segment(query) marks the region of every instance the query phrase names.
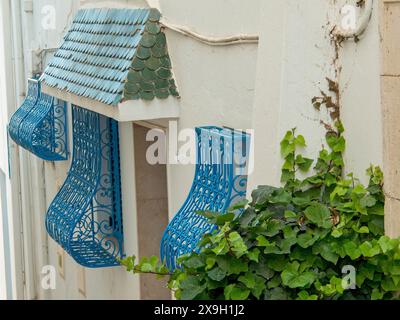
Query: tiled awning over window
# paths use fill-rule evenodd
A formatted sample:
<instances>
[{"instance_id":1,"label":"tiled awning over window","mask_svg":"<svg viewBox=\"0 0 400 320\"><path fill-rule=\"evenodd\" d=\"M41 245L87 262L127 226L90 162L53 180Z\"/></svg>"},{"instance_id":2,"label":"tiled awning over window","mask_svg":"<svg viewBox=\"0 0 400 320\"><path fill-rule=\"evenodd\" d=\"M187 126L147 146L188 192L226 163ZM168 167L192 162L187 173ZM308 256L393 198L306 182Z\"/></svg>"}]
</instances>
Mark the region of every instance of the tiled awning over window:
<instances>
[{"instance_id":1,"label":"tiled awning over window","mask_svg":"<svg viewBox=\"0 0 400 320\"><path fill-rule=\"evenodd\" d=\"M179 97L173 76L170 57L167 48L166 38L159 23L160 13L154 9L83 9L78 12L69 31L65 36L63 43L47 67L41 79L47 86L106 104L115 106L124 101L142 99L146 100L165 99L171 96Z\"/></svg>"},{"instance_id":2,"label":"tiled awning over window","mask_svg":"<svg viewBox=\"0 0 400 320\"><path fill-rule=\"evenodd\" d=\"M197 160L194 180L189 194L186 200L166 229L161 242L161 257L171 271L177 267L177 258L183 255L197 250L197 244L205 234L213 231L216 227L208 222L207 218L199 215L196 211L210 211L224 213L232 205L245 198L247 185L247 173L250 145L250 138L248 134L232 130L215 127L196 128L197 146Z\"/></svg>"},{"instance_id":3,"label":"tiled awning over window","mask_svg":"<svg viewBox=\"0 0 400 320\"><path fill-rule=\"evenodd\" d=\"M10 137L19 145L41 158L50 161L57 161L66 160L68 156L68 149L66 117L66 103L60 100L41 92L41 86L39 81L34 79L28 79L28 92L25 100L23 103L12 116L8 128Z\"/></svg>"}]
</instances>

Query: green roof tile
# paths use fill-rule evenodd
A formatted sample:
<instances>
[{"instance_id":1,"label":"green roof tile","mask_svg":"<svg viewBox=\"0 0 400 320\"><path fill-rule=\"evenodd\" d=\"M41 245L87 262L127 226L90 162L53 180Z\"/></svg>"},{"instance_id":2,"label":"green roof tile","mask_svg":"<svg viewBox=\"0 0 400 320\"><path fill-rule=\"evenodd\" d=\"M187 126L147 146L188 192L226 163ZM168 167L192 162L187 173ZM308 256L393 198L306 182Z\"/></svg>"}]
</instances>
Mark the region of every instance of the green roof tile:
<instances>
[{"instance_id":1,"label":"green roof tile","mask_svg":"<svg viewBox=\"0 0 400 320\"><path fill-rule=\"evenodd\" d=\"M180 97L173 78L171 63L167 48L166 38L159 23L160 13L155 9L84 9L77 12L70 30L64 37L64 42L57 51L47 67L41 79L46 85L66 91L111 105L116 105L123 101L141 99L145 100L164 99L171 95L176 97Z\"/></svg>"}]
</instances>

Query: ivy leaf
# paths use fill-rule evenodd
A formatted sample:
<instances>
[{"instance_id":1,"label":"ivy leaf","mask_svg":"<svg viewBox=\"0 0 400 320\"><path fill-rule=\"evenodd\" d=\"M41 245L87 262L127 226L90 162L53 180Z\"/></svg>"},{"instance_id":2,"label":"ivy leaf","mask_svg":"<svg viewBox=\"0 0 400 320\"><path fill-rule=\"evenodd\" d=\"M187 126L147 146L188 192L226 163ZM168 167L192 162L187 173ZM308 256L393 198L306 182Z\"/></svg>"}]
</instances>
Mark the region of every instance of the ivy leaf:
<instances>
[{"instance_id":1,"label":"ivy leaf","mask_svg":"<svg viewBox=\"0 0 400 320\"><path fill-rule=\"evenodd\" d=\"M187 278L180 283L181 295L182 300L193 300L199 295L203 292L206 287L206 284L201 284L199 278L195 276L188 276Z\"/></svg>"},{"instance_id":2,"label":"ivy leaf","mask_svg":"<svg viewBox=\"0 0 400 320\"><path fill-rule=\"evenodd\" d=\"M343 234L343 231L339 229L334 229L331 234L332 236L332 237L336 238L340 238Z\"/></svg>"},{"instance_id":3,"label":"ivy leaf","mask_svg":"<svg viewBox=\"0 0 400 320\"><path fill-rule=\"evenodd\" d=\"M368 214L373 215L383 216L384 214L384 208L383 204L378 204L373 207L368 209Z\"/></svg>"},{"instance_id":4,"label":"ivy leaf","mask_svg":"<svg viewBox=\"0 0 400 320\"><path fill-rule=\"evenodd\" d=\"M362 264L359 268L359 273L363 275L366 279L373 280L375 271L375 267L369 264Z\"/></svg>"},{"instance_id":5,"label":"ivy leaf","mask_svg":"<svg viewBox=\"0 0 400 320\"><path fill-rule=\"evenodd\" d=\"M249 272L244 275L240 276L238 279L238 281L243 283L247 288L252 289L254 288L256 284L256 280L254 274L253 274Z\"/></svg>"},{"instance_id":6,"label":"ivy leaf","mask_svg":"<svg viewBox=\"0 0 400 320\"><path fill-rule=\"evenodd\" d=\"M313 163L313 160L308 158L305 158L301 155L297 155L295 162L299 169L303 172L308 172L308 171Z\"/></svg>"},{"instance_id":7,"label":"ivy leaf","mask_svg":"<svg viewBox=\"0 0 400 320\"><path fill-rule=\"evenodd\" d=\"M224 271L225 271L227 275L238 274L242 273L243 272L247 272L249 266L247 262L243 259L238 259L233 257L227 256L218 256L217 259L217 263L220 268Z\"/></svg>"},{"instance_id":8,"label":"ivy leaf","mask_svg":"<svg viewBox=\"0 0 400 320\"><path fill-rule=\"evenodd\" d=\"M249 202L247 199L243 199L245 200L242 200L238 202L237 202L226 211L230 212L233 212L240 209L244 209Z\"/></svg>"},{"instance_id":9,"label":"ivy leaf","mask_svg":"<svg viewBox=\"0 0 400 320\"><path fill-rule=\"evenodd\" d=\"M261 299L260 298L262 294L265 290L266 289L265 280L259 277L255 276L255 285L251 292L257 299Z\"/></svg>"},{"instance_id":10,"label":"ivy leaf","mask_svg":"<svg viewBox=\"0 0 400 320\"><path fill-rule=\"evenodd\" d=\"M307 218L312 222L318 226L324 228L330 228L332 227L331 214L329 209L325 205L318 203L313 203L312 205L307 208L304 212Z\"/></svg>"},{"instance_id":11,"label":"ivy leaf","mask_svg":"<svg viewBox=\"0 0 400 320\"><path fill-rule=\"evenodd\" d=\"M296 239L297 234L299 230L297 227L293 228L292 226L288 225L286 225L283 229L283 234L285 239Z\"/></svg>"},{"instance_id":12,"label":"ivy leaf","mask_svg":"<svg viewBox=\"0 0 400 320\"><path fill-rule=\"evenodd\" d=\"M272 243L263 236L261 235L256 238L257 242L257 246L261 247L265 247L264 252L265 254L272 253L279 253L279 249L276 245L275 243Z\"/></svg>"},{"instance_id":13,"label":"ivy leaf","mask_svg":"<svg viewBox=\"0 0 400 320\"><path fill-rule=\"evenodd\" d=\"M226 272L221 269L222 268L217 267L211 270L212 271L207 272L207 274L212 280L217 281L222 281L225 277L226 276Z\"/></svg>"},{"instance_id":14,"label":"ivy leaf","mask_svg":"<svg viewBox=\"0 0 400 320\"><path fill-rule=\"evenodd\" d=\"M338 187L337 185L331 194L330 193L330 197L331 203L334 200L336 196L342 197L346 195L350 188L342 186L338 185Z\"/></svg>"},{"instance_id":15,"label":"ivy leaf","mask_svg":"<svg viewBox=\"0 0 400 320\"><path fill-rule=\"evenodd\" d=\"M266 237L261 235L256 238L257 242L257 246L263 247L270 246L271 244L269 240L265 238Z\"/></svg>"},{"instance_id":16,"label":"ivy leaf","mask_svg":"<svg viewBox=\"0 0 400 320\"><path fill-rule=\"evenodd\" d=\"M368 241L366 241L360 245L359 248L360 249L363 256L368 257L372 257L379 254L380 253L380 249L379 245L375 245L375 246L370 242Z\"/></svg>"},{"instance_id":17,"label":"ivy leaf","mask_svg":"<svg viewBox=\"0 0 400 320\"><path fill-rule=\"evenodd\" d=\"M286 210L284 214L285 219L295 219L297 218L297 214L295 212L288 210Z\"/></svg>"},{"instance_id":18,"label":"ivy leaf","mask_svg":"<svg viewBox=\"0 0 400 320\"><path fill-rule=\"evenodd\" d=\"M151 264L147 263L143 263L143 265L142 263L139 270L144 273L152 272L152 268Z\"/></svg>"},{"instance_id":19,"label":"ivy leaf","mask_svg":"<svg viewBox=\"0 0 400 320\"><path fill-rule=\"evenodd\" d=\"M338 261L339 257L339 255L335 253L330 245L330 243L324 242L320 242L315 246L313 248L313 253L315 254L319 254L326 260L336 265Z\"/></svg>"},{"instance_id":20,"label":"ivy leaf","mask_svg":"<svg viewBox=\"0 0 400 320\"><path fill-rule=\"evenodd\" d=\"M281 231L284 226L284 224L283 222L279 220L274 219L270 221L267 224L265 231L262 232L262 234L268 237L272 237L276 235Z\"/></svg>"},{"instance_id":21,"label":"ivy leaf","mask_svg":"<svg viewBox=\"0 0 400 320\"><path fill-rule=\"evenodd\" d=\"M260 205L265 203L269 198L272 194L274 192L278 189L277 188L270 186L260 186L252 192L252 200L253 198L252 204L255 205Z\"/></svg>"},{"instance_id":22,"label":"ivy leaf","mask_svg":"<svg viewBox=\"0 0 400 320\"><path fill-rule=\"evenodd\" d=\"M288 204L290 203L292 198L290 194L287 191L283 190L278 190L273 197L270 198L270 202L276 204Z\"/></svg>"},{"instance_id":23,"label":"ivy leaf","mask_svg":"<svg viewBox=\"0 0 400 320\"><path fill-rule=\"evenodd\" d=\"M295 143L297 147L306 147L306 144L304 136L300 135L297 135L295 138Z\"/></svg>"},{"instance_id":24,"label":"ivy leaf","mask_svg":"<svg viewBox=\"0 0 400 320\"><path fill-rule=\"evenodd\" d=\"M369 232L369 228L367 226L363 226L358 229L356 230L355 231L361 234L368 234Z\"/></svg>"},{"instance_id":25,"label":"ivy leaf","mask_svg":"<svg viewBox=\"0 0 400 320\"><path fill-rule=\"evenodd\" d=\"M267 280L269 280L274 276L275 272L269 268L265 262L266 261L261 261L258 263L252 263L250 266L249 270L250 270L259 276Z\"/></svg>"},{"instance_id":26,"label":"ivy leaf","mask_svg":"<svg viewBox=\"0 0 400 320\"><path fill-rule=\"evenodd\" d=\"M341 279L334 276L330 279L329 284L322 286L319 289L324 295L329 297L334 295L337 294L343 294L344 290L343 286L342 285L342 279Z\"/></svg>"},{"instance_id":27,"label":"ivy leaf","mask_svg":"<svg viewBox=\"0 0 400 320\"><path fill-rule=\"evenodd\" d=\"M294 168L295 160L294 160L292 155L288 155L286 158L286 159L282 167L283 171L284 170L294 171Z\"/></svg>"},{"instance_id":28,"label":"ivy leaf","mask_svg":"<svg viewBox=\"0 0 400 320\"><path fill-rule=\"evenodd\" d=\"M345 150L346 145L345 140L343 136L339 137L336 142L334 146L333 145L333 150L334 152L338 152L343 153Z\"/></svg>"},{"instance_id":29,"label":"ivy leaf","mask_svg":"<svg viewBox=\"0 0 400 320\"><path fill-rule=\"evenodd\" d=\"M398 241L390 238L386 236L382 236L378 241L378 242L383 253L385 254L389 251L393 249L398 245Z\"/></svg>"},{"instance_id":30,"label":"ivy leaf","mask_svg":"<svg viewBox=\"0 0 400 320\"><path fill-rule=\"evenodd\" d=\"M298 262L294 262L290 264L289 264L287 268L283 271L281 275L283 285L287 286L292 289L297 288L302 288L307 287L313 283L316 279L316 274L313 272L305 272L300 274L298 271L299 267L300 266Z\"/></svg>"},{"instance_id":31,"label":"ivy leaf","mask_svg":"<svg viewBox=\"0 0 400 320\"><path fill-rule=\"evenodd\" d=\"M333 131L328 131L327 133L325 137L328 145L332 150L334 148L338 141L338 135L337 133Z\"/></svg>"},{"instance_id":32,"label":"ivy leaf","mask_svg":"<svg viewBox=\"0 0 400 320\"><path fill-rule=\"evenodd\" d=\"M368 208L375 206L377 201L376 200L373 196L369 195L365 195L360 201L361 206Z\"/></svg>"},{"instance_id":33,"label":"ivy leaf","mask_svg":"<svg viewBox=\"0 0 400 320\"><path fill-rule=\"evenodd\" d=\"M370 231L371 232L376 235L382 235L384 232L384 221L383 216L374 216L368 223L368 227Z\"/></svg>"},{"instance_id":34,"label":"ivy leaf","mask_svg":"<svg viewBox=\"0 0 400 320\"><path fill-rule=\"evenodd\" d=\"M298 241L297 241L300 247L301 246L303 248L307 248L313 245L318 239L318 238L313 236L310 232L308 232L298 236Z\"/></svg>"},{"instance_id":35,"label":"ivy leaf","mask_svg":"<svg viewBox=\"0 0 400 320\"><path fill-rule=\"evenodd\" d=\"M382 292L378 289L377 288L373 289L371 296L371 300L379 300L383 299L384 295L384 292Z\"/></svg>"},{"instance_id":36,"label":"ivy leaf","mask_svg":"<svg viewBox=\"0 0 400 320\"><path fill-rule=\"evenodd\" d=\"M216 262L216 258L211 256L212 257L207 257L206 260L206 270L211 270L214 266Z\"/></svg>"},{"instance_id":37,"label":"ivy leaf","mask_svg":"<svg viewBox=\"0 0 400 320\"><path fill-rule=\"evenodd\" d=\"M288 261L286 257L282 255L277 255L279 256L276 256L272 259L268 259L266 263L269 268L273 270L278 272L282 272L285 268L287 265Z\"/></svg>"},{"instance_id":38,"label":"ivy leaf","mask_svg":"<svg viewBox=\"0 0 400 320\"><path fill-rule=\"evenodd\" d=\"M293 143L288 140L283 140L280 145L281 149L281 154L283 158L285 158L289 155L295 151L295 147L294 143Z\"/></svg>"},{"instance_id":39,"label":"ivy leaf","mask_svg":"<svg viewBox=\"0 0 400 320\"><path fill-rule=\"evenodd\" d=\"M223 290L228 284L227 278L225 278L221 281L217 281L213 280L210 278L206 278L206 282L207 286L206 291L210 292L212 290L218 289L218 291ZM209 297L207 297L203 298L207 300L211 297L207 296ZM200 300L200 297L199 298Z\"/></svg>"},{"instance_id":40,"label":"ivy leaf","mask_svg":"<svg viewBox=\"0 0 400 320\"><path fill-rule=\"evenodd\" d=\"M288 300L288 294L283 288L277 287L266 292L265 297L266 300Z\"/></svg>"},{"instance_id":41,"label":"ivy leaf","mask_svg":"<svg viewBox=\"0 0 400 320\"><path fill-rule=\"evenodd\" d=\"M235 214L233 213L222 214L220 213L207 211L203 212L201 211L196 212L196 213L207 218L208 219L210 224L214 224L218 226L222 226L226 224L227 222L231 222L235 217Z\"/></svg>"},{"instance_id":42,"label":"ivy leaf","mask_svg":"<svg viewBox=\"0 0 400 320\"><path fill-rule=\"evenodd\" d=\"M390 292L391 291L398 291L399 289L395 284L392 278L388 276L386 277L385 277L381 284L382 288L386 291Z\"/></svg>"},{"instance_id":43,"label":"ivy leaf","mask_svg":"<svg viewBox=\"0 0 400 320\"><path fill-rule=\"evenodd\" d=\"M303 290L304 291L301 291L298 295L298 300L318 300L318 296L316 295L309 295L308 292Z\"/></svg>"},{"instance_id":44,"label":"ivy leaf","mask_svg":"<svg viewBox=\"0 0 400 320\"><path fill-rule=\"evenodd\" d=\"M291 247L297 243L297 239L295 237L293 238L286 238L280 241L279 246L281 250L281 252L279 253L286 254L290 254L291 252Z\"/></svg>"},{"instance_id":45,"label":"ivy leaf","mask_svg":"<svg viewBox=\"0 0 400 320\"><path fill-rule=\"evenodd\" d=\"M224 291L225 299L230 300L246 300L250 294L250 290L246 289L242 289L242 288L235 285L236 284L232 284L228 286L224 289Z\"/></svg>"},{"instance_id":46,"label":"ivy leaf","mask_svg":"<svg viewBox=\"0 0 400 320\"><path fill-rule=\"evenodd\" d=\"M279 275L275 275L277 276L274 276L271 280L267 282L267 288L270 289L276 288L280 286L282 283L281 276Z\"/></svg>"},{"instance_id":47,"label":"ivy leaf","mask_svg":"<svg viewBox=\"0 0 400 320\"><path fill-rule=\"evenodd\" d=\"M229 247L228 243L226 239L222 239L215 248L212 249L213 252L217 255L224 255L229 252Z\"/></svg>"},{"instance_id":48,"label":"ivy leaf","mask_svg":"<svg viewBox=\"0 0 400 320\"><path fill-rule=\"evenodd\" d=\"M360 184L356 185L354 189L353 188L352 193L359 195L363 195L367 192L364 186Z\"/></svg>"},{"instance_id":49,"label":"ivy leaf","mask_svg":"<svg viewBox=\"0 0 400 320\"><path fill-rule=\"evenodd\" d=\"M357 259L361 256L361 252L357 245L353 242L347 242L344 244L344 248L345 252L352 260L356 260Z\"/></svg>"},{"instance_id":50,"label":"ivy leaf","mask_svg":"<svg viewBox=\"0 0 400 320\"><path fill-rule=\"evenodd\" d=\"M245 228L249 227L249 225L257 215L254 209L252 208L247 208L242 214L239 219L240 224L241 228Z\"/></svg>"},{"instance_id":51,"label":"ivy leaf","mask_svg":"<svg viewBox=\"0 0 400 320\"><path fill-rule=\"evenodd\" d=\"M281 177L281 182L284 183L285 183L289 181L294 180L295 176L295 175L294 171L290 170L282 170Z\"/></svg>"},{"instance_id":52,"label":"ivy leaf","mask_svg":"<svg viewBox=\"0 0 400 320\"><path fill-rule=\"evenodd\" d=\"M184 266L191 269L196 269L204 266L205 265L202 259L198 256L193 256L191 257L190 257L186 260L183 263Z\"/></svg>"},{"instance_id":53,"label":"ivy leaf","mask_svg":"<svg viewBox=\"0 0 400 320\"><path fill-rule=\"evenodd\" d=\"M256 262L260 262L259 261L260 250L257 248L256 248L252 250L247 253L248 258L252 261Z\"/></svg>"},{"instance_id":54,"label":"ivy leaf","mask_svg":"<svg viewBox=\"0 0 400 320\"><path fill-rule=\"evenodd\" d=\"M292 199L292 202L296 205L302 207L307 206L309 205L311 201L309 196L306 196L302 194L303 195L298 195Z\"/></svg>"},{"instance_id":55,"label":"ivy leaf","mask_svg":"<svg viewBox=\"0 0 400 320\"><path fill-rule=\"evenodd\" d=\"M231 232L229 235L229 241L231 246L231 250L235 253L236 257L239 258L245 254L247 253L247 247L239 233L235 231L236 232Z\"/></svg>"}]
</instances>

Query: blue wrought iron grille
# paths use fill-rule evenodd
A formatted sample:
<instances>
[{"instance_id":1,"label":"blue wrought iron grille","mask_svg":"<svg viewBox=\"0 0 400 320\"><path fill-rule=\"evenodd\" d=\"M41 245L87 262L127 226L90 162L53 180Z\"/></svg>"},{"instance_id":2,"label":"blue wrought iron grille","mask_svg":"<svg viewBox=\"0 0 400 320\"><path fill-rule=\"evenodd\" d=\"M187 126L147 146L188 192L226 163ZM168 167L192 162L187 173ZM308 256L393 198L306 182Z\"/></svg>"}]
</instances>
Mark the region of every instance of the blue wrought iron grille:
<instances>
[{"instance_id":1,"label":"blue wrought iron grille","mask_svg":"<svg viewBox=\"0 0 400 320\"><path fill-rule=\"evenodd\" d=\"M66 112L66 102L55 98L41 92L40 87L40 81L33 79L28 79L28 93L22 105L12 116L8 127L10 136L16 143L44 160L53 161L61 161L68 159L68 150Z\"/></svg>"},{"instance_id":2,"label":"blue wrought iron grille","mask_svg":"<svg viewBox=\"0 0 400 320\"><path fill-rule=\"evenodd\" d=\"M247 170L250 136L244 133L228 129L213 127L196 128L197 148L197 160L194 179L189 195L181 208L177 213L168 226L161 241L161 257L171 271L177 267L177 257L197 250L197 245L203 235L214 230L216 226L209 224L206 218L195 213L199 211L206 210L223 213L231 206L245 197L247 184Z\"/></svg>"},{"instance_id":3,"label":"blue wrought iron grille","mask_svg":"<svg viewBox=\"0 0 400 320\"><path fill-rule=\"evenodd\" d=\"M115 266L119 264L117 258L123 257L123 241L122 212L120 180L118 123L114 120L74 105L72 109L73 133L73 152L72 163L66 180L47 211L46 218L46 225L48 233L57 242L81 265L94 268Z\"/></svg>"}]
</instances>

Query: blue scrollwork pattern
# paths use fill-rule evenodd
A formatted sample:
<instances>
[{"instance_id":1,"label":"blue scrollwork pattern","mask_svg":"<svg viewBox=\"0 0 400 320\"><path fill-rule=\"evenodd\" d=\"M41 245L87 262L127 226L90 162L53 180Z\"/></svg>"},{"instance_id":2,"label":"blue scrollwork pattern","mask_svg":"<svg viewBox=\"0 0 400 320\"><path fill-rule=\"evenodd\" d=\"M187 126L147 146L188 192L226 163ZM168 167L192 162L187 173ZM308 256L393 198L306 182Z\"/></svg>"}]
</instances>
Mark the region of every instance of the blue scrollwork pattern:
<instances>
[{"instance_id":1,"label":"blue scrollwork pattern","mask_svg":"<svg viewBox=\"0 0 400 320\"><path fill-rule=\"evenodd\" d=\"M18 135L20 126L23 121L27 115L32 110L36 103L38 99L40 90L38 81L34 79L28 79L28 92L24 101L20 107L16 111L12 116L8 128L10 137L17 142L19 137Z\"/></svg>"},{"instance_id":2,"label":"blue scrollwork pattern","mask_svg":"<svg viewBox=\"0 0 400 320\"><path fill-rule=\"evenodd\" d=\"M33 79L28 79L28 93L24 102L11 118L9 125L9 132L10 136L17 144L41 158L48 161L60 161L67 160L68 156L68 142L67 127L66 102L55 98L41 92L40 87L40 81Z\"/></svg>"},{"instance_id":3,"label":"blue scrollwork pattern","mask_svg":"<svg viewBox=\"0 0 400 320\"><path fill-rule=\"evenodd\" d=\"M247 185L247 173L250 138L248 134L229 129L213 127L196 128L197 157L194 180L189 195L181 208L174 217L166 229L161 242L161 257L171 271L178 267L177 258L183 255L197 250L197 245L203 235L213 231L216 227L208 223L206 219L195 212L205 210L223 213L232 205L245 198Z\"/></svg>"},{"instance_id":4,"label":"blue scrollwork pattern","mask_svg":"<svg viewBox=\"0 0 400 320\"><path fill-rule=\"evenodd\" d=\"M114 120L74 105L72 109L73 133L73 150L72 163L66 180L47 211L46 218L46 225L48 233L57 242L81 265L93 268L118 266L118 258L123 257L123 239L121 194L120 179L118 123Z\"/></svg>"}]
</instances>

